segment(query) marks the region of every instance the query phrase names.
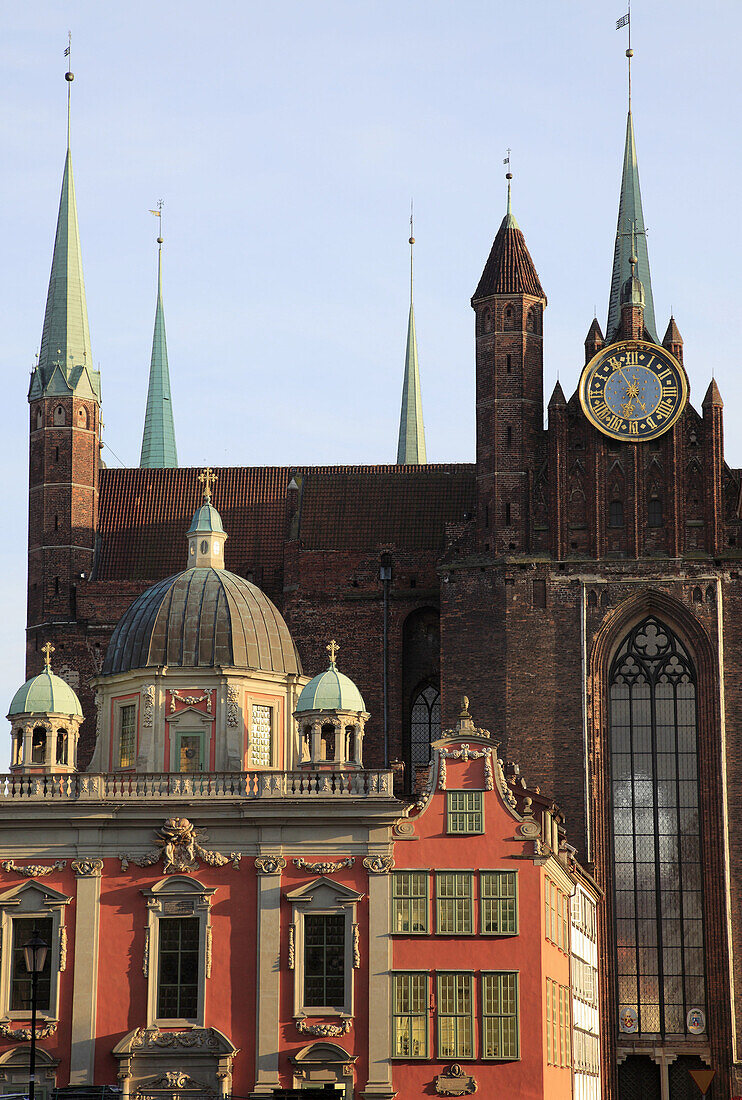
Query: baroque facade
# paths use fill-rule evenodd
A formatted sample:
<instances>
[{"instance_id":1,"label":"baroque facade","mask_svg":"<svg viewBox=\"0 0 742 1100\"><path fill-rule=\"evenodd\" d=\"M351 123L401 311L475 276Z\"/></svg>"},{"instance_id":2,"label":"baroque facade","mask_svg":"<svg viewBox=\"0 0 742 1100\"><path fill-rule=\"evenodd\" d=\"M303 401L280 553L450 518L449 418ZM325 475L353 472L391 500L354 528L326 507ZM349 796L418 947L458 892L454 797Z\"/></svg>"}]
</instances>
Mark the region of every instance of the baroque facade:
<instances>
[{"instance_id":1,"label":"baroque facade","mask_svg":"<svg viewBox=\"0 0 742 1100\"><path fill-rule=\"evenodd\" d=\"M742 749L739 726L741 473L724 461L722 400L713 378L699 407L634 358L635 377L613 401L595 366L646 352L685 379L682 337L672 316L661 340L656 326L632 118L628 114L607 332L593 318L584 345L585 380L595 380L601 400L555 388L544 415L543 368L545 293L510 202L474 294L477 437L475 464L425 464L421 448L399 444L404 464L348 467L227 468L216 471L233 573L276 605L305 668L320 668L328 635L339 639L347 672L364 690L363 760L380 773L392 768L397 795L412 795L425 784L430 753L442 726L452 728L462 697L529 778L563 807L576 855L606 894L599 921L606 946L600 957L604 1091L610 1097L685 1095L688 1070L709 1066L716 1072L709 1096L742 1093L739 1057L742 863L736 838ZM44 642L54 642L58 672L82 701L78 765L106 771L114 760L93 720L95 691L107 706L130 672L116 672L115 626L145 592L188 605L172 578L181 567L181 546L202 492L196 470L176 468L173 425L148 411L148 453L172 456L138 469L105 469L100 460L100 377L92 371L71 163L68 149L41 352L30 388L30 479L27 674L42 671ZM198 752L205 768L230 768L239 755L238 739L208 739L208 717L199 717L199 737L182 750ZM420 435L418 363L411 310L403 423ZM150 396L170 391L160 284ZM145 685L161 714L173 640L162 638ZM173 734L156 762L144 737L141 750L154 768L174 768L184 741L172 723ZM287 670L255 687L255 699L293 691ZM254 690L240 678L224 680L212 653L214 695ZM669 400L666 431L641 403L658 386L654 408ZM247 598L222 586L203 594L218 608ZM173 690L195 696L194 682L184 673ZM299 743L286 758L281 767L300 765ZM281 718L288 737L293 697Z\"/></svg>"}]
</instances>

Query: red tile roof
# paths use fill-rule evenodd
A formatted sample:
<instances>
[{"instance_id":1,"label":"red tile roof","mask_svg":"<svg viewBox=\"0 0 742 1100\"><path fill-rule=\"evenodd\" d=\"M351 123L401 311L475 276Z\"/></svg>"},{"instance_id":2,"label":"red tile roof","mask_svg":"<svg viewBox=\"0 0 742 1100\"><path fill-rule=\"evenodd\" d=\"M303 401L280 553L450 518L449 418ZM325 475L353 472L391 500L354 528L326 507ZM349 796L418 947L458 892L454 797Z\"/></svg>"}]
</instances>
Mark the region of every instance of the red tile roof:
<instances>
[{"instance_id":1,"label":"red tile roof","mask_svg":"<svg viewBox=\"0 0 742 1100\"><path fill-rule=\"evenodd\" d=\"M506 216L497 234L477 288L472 298L472 302L498 294L525 294L547 300L522 232L513 219Z\"/></svg>"},{"instance_id":2,"label":"red tile roof","mask_svg":"<svg viewBox=\"0 0 742 1100\"><path fill-rule=\"evenodd\" d=\"M288 488L293 476L301 486L299 535L302 546L309 549L373 549L381 544L439 552L443 547L446 522L460 522L465 512L472 513L475 505L475 466L467 464L434 464L423 466L268 467L216 469L218 477L213 497L229 536L224 557L231 571L243 575L253 572L257 583L269 593L282 589L283 549L289 522ZM100 487L99 542L95 578L101 581L157 581L186 567L186 532L201 497L198 468L173 469L102 469Z\"/></svg>"}]
</instances>

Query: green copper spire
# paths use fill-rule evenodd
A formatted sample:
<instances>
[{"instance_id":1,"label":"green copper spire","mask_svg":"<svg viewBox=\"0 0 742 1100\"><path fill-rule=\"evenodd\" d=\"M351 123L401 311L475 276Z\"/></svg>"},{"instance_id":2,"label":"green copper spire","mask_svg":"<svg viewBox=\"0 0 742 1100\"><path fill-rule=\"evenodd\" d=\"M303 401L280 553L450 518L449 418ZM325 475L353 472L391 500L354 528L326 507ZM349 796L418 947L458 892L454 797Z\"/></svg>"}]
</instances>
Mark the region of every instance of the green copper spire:
<instances>
[{"instance_id":1,"label":"green copper spire","mask_svg":"<svg viewBox=\"0 0 742 1100\"><path fill-rule=\"evenodd\" d=\"M419 368L413 302L413 253L414 237L412 233L412 215L410 219L411 235L409 240L410 248L410 307L409 311L404 380L397 457L397 464L411 465L426 464L427 460L421 398Z\"/></svg>"},{"instance_id":2,"label":"green copper spire","mask_svg":"<svg viewBox=\"0 0 742 1100\"><path fill-rule=\"evenodd\" d=\"M173 468L178 466L171 395L162 291L162 237L158 237L158 288L146 410L140 464L141 468Z\"/></svg>"},{"instance_id":3,"label":"green copper spire","mask_svg":"<svg viewBox=\"0 0 742 1100\"><path fill-rule=\"evenodd\" d=\"M93 368L83 273L70 145L70 92L73 73L67 72L68 89L67 147L55 241L38 364L33 372L29 397L35 397L50 394L62 396L72 393L84 397L93 397L100 402L100 375Z\"/></svg>"},{"instance_id":4,"label":"green copper spire","mask_svg":"<svg viewBox=\"0 0 742 1100\"><path fill-rule=\"evenodd\" d=\"M658 342L656 328L646 234L642 207L632 115L629 108L628 116L616 238L606 336L606 343L611 343L617 338L621 319L621 292L624 285L632 276L630 258L632 254L632 234L636 234L636 262L635 274L645 291L644 324L654 342Z\"/></svg>"}]
</instances>

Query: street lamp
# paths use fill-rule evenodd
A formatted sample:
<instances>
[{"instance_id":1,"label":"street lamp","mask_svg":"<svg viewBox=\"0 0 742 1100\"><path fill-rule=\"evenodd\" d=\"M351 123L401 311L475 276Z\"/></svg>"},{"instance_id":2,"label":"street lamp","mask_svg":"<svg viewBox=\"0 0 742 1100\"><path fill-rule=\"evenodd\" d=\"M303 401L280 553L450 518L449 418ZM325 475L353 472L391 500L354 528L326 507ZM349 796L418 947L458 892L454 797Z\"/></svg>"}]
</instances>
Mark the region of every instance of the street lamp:
<instances>
[{"instance_id":1,"label":"street lamp","mask_svg":"<svg viewBox=\"0 0 742 1100\"><path fill-rule=\"evenodd\" d=\"M23 949L26 970L31 974L32 988L31 1007L32 1011L31 1022L31 1039L29 1065L29 1100L35 1100L35 1076L36 1032L37 990L39 974L43 971L48 951L48 944L38 935L38 930L34 928L31 938Z\"/></svg>"}]
</instances>

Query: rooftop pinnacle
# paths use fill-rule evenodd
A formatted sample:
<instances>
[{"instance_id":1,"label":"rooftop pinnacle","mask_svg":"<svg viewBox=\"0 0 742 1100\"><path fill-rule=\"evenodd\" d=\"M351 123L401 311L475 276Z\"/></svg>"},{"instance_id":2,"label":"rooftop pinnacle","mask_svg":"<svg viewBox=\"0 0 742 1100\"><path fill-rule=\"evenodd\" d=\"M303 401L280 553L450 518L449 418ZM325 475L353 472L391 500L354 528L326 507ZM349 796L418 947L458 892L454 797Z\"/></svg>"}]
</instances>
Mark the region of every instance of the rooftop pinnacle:
<instances>
[{"instance_id":1,"label":"rooftop pinnacle","mask_svg":"<svg viewBox=\"0 0 742 1100\"><path fill-rule=\"evenodd\" d=\"M413 287L412 248L415 238L411 235L409 240L410 248L410 303L405 360L405 367L397 457L397 464L404 465L426 464L427 460L421 397L419 367L413 301Z\"/></svg>"},{"instance_id":2,"label":"rooftop pinnacle","mask_svg":"<svg viewBox=\"0 0 742 1100\"><path fill-rule=\"evenodd\" d=\"M630 109L628 114L617 226L606 335L606 343L611 343L617 338L621 321L621 295L623 287L634 274L644 288L644 324L653 342L658 343L655 318L645 225L643 216L632 115ZM635 268L632 273L631 254L636 256Z\"/></svg>"},{"instance_id":3,"label":"rooftop pinnacle","mask_svg":"<svg viewBox=\"0 0 742 1100\"><path fill-rule=\"evenodd\" d=\"M524 236L511 209L510 181L508 179L508 194L507 211L498 231L477 288L472 298L472 303L499 294L526 294L546 301L546 296L541 285L536 269L525 242Z\"/></svg>"},{"instance_id":4,"label":"rooftop pinnacle","mask_svg":"<svg viewBox=\"0 0 742 1100\"><path fill-rule=\"evenodd\" d=\"M32 375L30 398L47 393L65 395L73 392L100 400L100 376L93 368L88 321L73 173L69 140L69 95L72 74L68 72L68 138L51 270L46 303L38 364Z\"/></svg>"},{"instance_id":5,"label":"rooftop pinnacle","mask_svg":"<svg viewBox=\"0 0 742 1100\"><path fill-rule=\"evenodd\" d=\"M140 463L140 468L174 468L178 466L171 395L162 291L162 238L158 237L158 287L146 409Z\"/></svg>"}]
</instances>

